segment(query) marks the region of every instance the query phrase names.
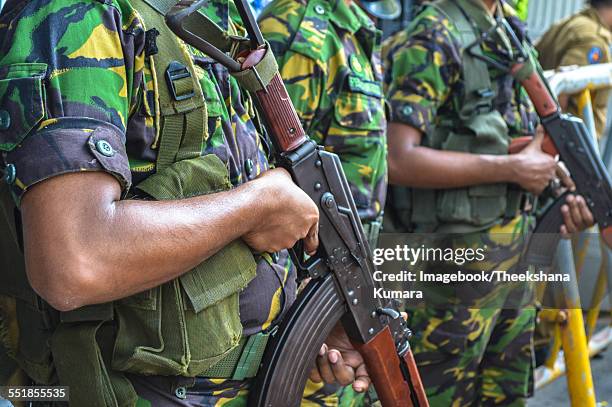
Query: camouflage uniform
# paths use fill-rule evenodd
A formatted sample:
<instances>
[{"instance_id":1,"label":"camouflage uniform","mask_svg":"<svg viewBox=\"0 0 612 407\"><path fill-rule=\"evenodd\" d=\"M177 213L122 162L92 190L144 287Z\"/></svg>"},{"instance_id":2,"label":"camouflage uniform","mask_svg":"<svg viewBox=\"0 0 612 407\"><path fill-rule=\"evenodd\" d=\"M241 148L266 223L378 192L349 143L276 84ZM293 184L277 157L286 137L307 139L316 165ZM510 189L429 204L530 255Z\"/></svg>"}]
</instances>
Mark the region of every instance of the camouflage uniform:
<instances>
[{"instance_id":1,"label":"camouflage uniform","mask_svg":"<svg viewBox=\"0 0 612 407\"><path fill-rule=\"evenodd\" d=\"M379 225L369 224L382 214L386 192L387 178L386 149L386 122L382 86L382 73L380 57L381 33L363 10L355 3L348 4L343 0L274 0L260 15L260 26L264 35L271 45L276 57L289 94L308 134L318 143L339 156L361 217L373 243L377 240ZM337 401L332 395L336 386L325 386L309 383L304 405L336 405ZM364 396L345 396L342 403L355 403Z\"/></svg>"},{"instance_id":2,"label":"camouflage uniform","mask_svg":"<svg viewBox=\"0 0 612 407\"><path fill-rule=\"evenodd\" d=\"M432 287L433 298L428 299L424 309L409 310L409 324L415 335L411 342L431 406L524 405L529 389L534 310L504 307L512 289L507 286L494 286L475 294L471 292L467 297L459 292L449 295L448 286ZM457 27L436 7L426 5L408 28L392 36L383 46L386 94L392 107L394 121L408 125L422 131L425 146L444 116L452 116L461 105L464 86L463 73L463 49ZM487 261L465 265L461 270L510 270L516 264L530 221L523 215L515 218L498 218L493 226L455 236L444 247L482 247L486 244L496 255L487 255ZM506 73L489 66L489 75L498 90L491 106L501 114L508 128L508 137L533 135L537 119L523 89ZM491 34L482 46L483 55L502 60L509 54L507 45ZM466 14L482 21L486 12L481 0L466 0L460 3L470 7ZM425 265L430 272L456 272L458 266L438 263ZM516 30L522 27L512 10L505 4L503 13ZM414 201L419 199L419 190L413 189ZM453 226L442 223L442 227Z\"/></svg>"},{"instance_id":3,"label":"camouflage uniform","mask_svg":"<svg viewBox=\"0 0 612 407\"><path fill-rule=\"evenodd\" d=\"M60 174L85 171L103 171L118 179L126 196L134 196L133 186L155 173L160 130L157 87L166 86L162 78L156 83L152 75L152 56L155 47L147 33L146 23L129 0L97 1L13 1L8 2L0 20L0 112L11 117L10 132L0 132L0 169L12 164L17 176L9 180L12 194L17 204L32 185ZM189 49L205 97L208 116L206 134L202 134L202 155L213 153L225 164L232 184L237 185L253 179L269 168L266 146L254 122L255 114L251 99L222 66L194 49ZM246 336L251 335L271 326L293 302L296 294L296 274L286 252L273 256L265 254L257 257L257 275L240 294L240 319ZM245 405L248 383L208 378L156 377L132 376L131 381L142 397L137 405L185 405L198 406ZM243 31L229 19L229 0L211 0L204 12L221 27L236 34ZM15 315L5 311L10 307L2 307L0 311L0 338L2 345L14 350L16 340L7 334L15 320ZM110 145L114 154L100 155L99 144L94 144L90 137L95 131L104 130L106 146ZM187 387L185 398L179 396Z\"/></svg>"},{"instance_id":4,"label":"camouflage uniform","mask_svg":"<svg viewBox=\"0 0 612 407\"><path fill-rule=\"evenodd\" d=\"M381 34L372 21L356 4L347 5L344 0L315 0L309 1L275 0L260 15L260 25L277 58L281 73L293 102L308 134L327 149L339 155L357 207L363 219L372 219L379 215L384 207L387 174L386 155L386 123L381 81L380 44Z\"/></svg>"}]
</instances>

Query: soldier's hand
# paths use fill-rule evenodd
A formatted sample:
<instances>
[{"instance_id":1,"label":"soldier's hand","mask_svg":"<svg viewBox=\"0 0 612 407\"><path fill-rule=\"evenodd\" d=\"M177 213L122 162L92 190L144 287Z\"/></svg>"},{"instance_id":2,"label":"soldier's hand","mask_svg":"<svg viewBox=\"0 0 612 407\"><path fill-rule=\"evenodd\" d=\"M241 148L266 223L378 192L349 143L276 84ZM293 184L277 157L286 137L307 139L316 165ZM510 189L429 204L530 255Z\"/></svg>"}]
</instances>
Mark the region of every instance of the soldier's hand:
<instances>
[{"instance_id":1,"label":"soldier's hand","mask_svg":"<svg viewBox=\"0 0 612 407\"><path fill-rule=\"evenodd\" d=\"M555 175L557 167L555 159L549 155L543 152L541 147L544 137L544 132L538 132L533 141L519 153L515 154L511 156L513 169L513 180L524 189L538 196L548 185Z\"/></svg>"},{"instance_id":2,"label":"soldier's hand","mask_svg":"<svg viewBox=\"0 0 612 407\"><path fill-rule=\"evenodd\" d=\"M253 249L260 252L274 252L293 247L297 241L303 239L305 250L312 255L318 247L318 223L319 215L317 207L307 194L294 184L289 174L286 170L279 168L267 171L250 183L255 190L253 195L256 200L255 204L262 206L259 210L254 210L254 216L259 216L260 218L253 230L242 236L243 240Z\"/></svg>"},{"instance_id":3,"label":"soldier's hand","mask_svg":"<svg viewBox=\"0 0 612 407\"><path fill-rule=\"evenodd\" d=\"M564 189L561 190L563 193L565 189L571 192L576 192L576 187L575 183L571 177L569 171L563 162L559 161L557 164L556 172L556 176L559 180L560 184Z\"/></svg>"},{"instance_id":4,"label":"soldier's hand","mask_svg":"<svg viewBox=\"0 0 612 407\"><path fill-rule=\"evenodd\" d=\"M566 204L561 207L561 211L564 221L564 225L562 225L560 231L564 238L569 238L574 233L584 230L594 225L594 218L584 198L580 195L573 195L569 194L566 199Z\"/></svg>"},{"instance_id":5,"label":"soldier's hand","mask_svg":"<svg viewBox=\"0 0 612 407\"><path fill-rule=\"evenodd\" d=\"M361 354L355 350L346 334L342 326L339 322L334 328L321 348L317 357L315 368L310 372L310 379L315 382L336 383L345 386L352 384L353 389L357 392L365 392L369 387L371 381Z\"/></svg>"}]
</instances>

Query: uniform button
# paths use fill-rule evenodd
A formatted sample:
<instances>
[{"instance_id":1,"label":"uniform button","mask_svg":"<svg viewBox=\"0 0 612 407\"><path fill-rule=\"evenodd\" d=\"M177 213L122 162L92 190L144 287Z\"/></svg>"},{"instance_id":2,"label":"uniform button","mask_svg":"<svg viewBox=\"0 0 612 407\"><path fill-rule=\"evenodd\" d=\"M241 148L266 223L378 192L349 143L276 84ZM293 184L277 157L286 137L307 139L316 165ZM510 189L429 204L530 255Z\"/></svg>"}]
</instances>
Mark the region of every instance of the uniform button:
<instances>
[{"instance_id":1,"label":"uniform button","mask_svg":"<svg viewBox=\"0 0 612 407\"><path fill-rule=\"evenodd\" d=\"M325 8L321 5L319 4L315 6L314 9L316 13L321 15L325 14Z\"/></svg>"},{"instance_id":2,"label":"uniform button","mask_svg":"<svg viewBox=\"0 0 612 407\"><path fill-rule=\"evenodd\" d=\"M3 181L10 185L14 183L16 179L16 169L14 165L13 164L9 164L4 168L4 172Z\"/></svg>"},{"instance_id":3,"label":"uniform button","mask_svg":"<svg viewBox=\"0 0 612 407\"><path fill-rule=\"evenodd\" d=\"M352 54L349 58L349 64L352 70L357 73L361 73L363 69L362 65L361 64L358 59L358 57L354 54Z\"/></svg>"},{"instance_id":4,"label":"uniform button","mask_svg":"<svg viewBox=\"0 0 612 407\"><path fill-rule=\"evenodd\" d=\"M176 397L180 399L186 399L187 393L187 392L185 387L178 387L177 389L176 387L175 393Z\"/></svg>"},{"instance_id":5,"label":"uniform button","mask_svg":"<svg viewBox=\"0 0 612 407\"><path fill-rule=\"evenodd\" d=\"M244 165L245 167L246 174L250 177L253 172L254 166L253 160L249 158L249 159L246 160Z\"/></svg>"},{"instance_id":6,"label":"uniform button","mask_svg":"<svg viewBox=\"0 0 612 407\"><path fill-rule=\"evenodd\" d=\"M96 149L103 155L107 157L111 157L116 153L110 144L110 143L105 140L98 140L96 144Z\"/></svg>"},{"instance_id":7,"label":"uniform button","mask_svg":"<svg viewBox=\"0 0 612 407\"><path fill-rule=\"evenodd\" d=\"M4 110L0 110L0 130L7 130L10 126L10 121L11 123L9 111Z\"/></svg>"},{"instance_id":8,"label":"uniform button","mask_svg":"<svg viewBox=\"0 0 612 407\"><path fill-rule=\"evenodd\" d=\"M408 116L410 116L413 112L413 108L410 106L404 106L402 109L402 111L403 115Z\"/></svg>"}]
</instances>

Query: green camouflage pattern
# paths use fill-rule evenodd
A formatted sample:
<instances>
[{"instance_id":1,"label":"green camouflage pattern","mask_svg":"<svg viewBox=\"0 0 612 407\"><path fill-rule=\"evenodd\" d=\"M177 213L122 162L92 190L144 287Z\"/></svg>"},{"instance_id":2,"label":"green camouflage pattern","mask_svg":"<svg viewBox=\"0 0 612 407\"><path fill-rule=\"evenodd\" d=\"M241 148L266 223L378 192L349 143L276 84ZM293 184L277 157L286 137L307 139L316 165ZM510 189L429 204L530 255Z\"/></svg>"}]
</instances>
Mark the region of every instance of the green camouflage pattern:
<instances>
[{"instance_id":1,"label":"green camouflage pattern","mask_svg":"<svg viewBox=\"0 0 612 407\"><path fill-rule=\"evenodd\" d=\"M442 116L453 116L463 99L462 66L462 48L459 35L456 28L441 11L431 6L425 6L409 26L390 37L383 43L383 60L385 68L384 80L386 95L392 107L392 116L394 121L404 123L422 131L426 137L432 132ZM538 119L525 91L510 75L491 67L489 71L492 82L496 82L498 91L493 105L500 111L508 126L510 138L534 134ZM497 60L504 60L510 51L497 36L491 36L483 45L484 55ZM521 38L525 36L525 28L511 8L505 4L504 13L507 19Z\"/></svg>"},{"instance_id":2,"label":"green camouflage pattern","mask_svg":"<svg viewBox=\"0 0 612 407\"><path fill-rule=\"evenodd\" d=\"M363 218L374 218L383 210L386 191L387 171L386 118L381 84L382 76L380 57L380 44L381 34L367 15L354 2L349 6L344 0L274 0L264 10L259 19L262 32L271 45L279 64L280 70L288 91L307 132L316 142L339 155L358 209Z\"/></svg>"},{"instance_id":3,"label":"green camouflage pattern","mask_svg":"<svg viewBox=\"0 0 612 407\"><path fill-rule=\"evenodd\" d=\"M12 121L7 131L0 131L0 169L9 164L15 165L17 175L11 187L17 205L30 187L49 178L70 172L103 171L115 176L128 197L138 193L130 188L154 173L160 134L160 120L157 93L158 86L167 86L164 78L155 78L146 32L151 29L128 0L96 1L33 0L26 2L9 0L0 20L0 111L7 111ZM238 185L253 179L269 168L267 148L254 123L255 112L250 96L242 91L226 69L197 50L189 49L206 101L208 120L206 134L202 134L202 154L214 153L227 165L231 183ZM246 336L270 327L294 301L297 289L295 270L286 251L273 255L264 254L258 257L257 276L240 295L240 314ZM231 34L244 32L229 16L236 8L227 0L211 0L203 11ZM228 391L227 399L240 398L247 383L211 379L213 393ZM96 146L98 141L106 141L114 151L111 156L102 155Z\"/></svg>"},{"instance_id":4,"label":"green camouflage pattern","mask_svg":"<svg viewBox=\"0 0 612 407\"><path fill-rule=\"evenodd\" d=\"M178 382L170 378L157 377L147 378L142 377L132 381L141 397L136 407L150 407L171 405L177 407L248 407L249 383L218 379L198 378L194 380L183 380ZM308 380L303 399L300 404L301 407L351 407L359 405L354 403L339 403L335 393L338 386L317 384ZM176 388L185 387L185 398L176 397Z\"/></svg>"},{"instance_id":5,"label":"green camouflage pattern","mask_svg":"<svg viewBox=\"0 0 612 407\"><path fill-rule=\"evenodd\" d=\"M386 146L386 121L382 85L382 72L380 56L381 33L377 30L372 21L355 3L348 5L344 0L274 0L264 10L259 19L261 30L273 49L288 92L307 132L315 141L339 156L358 209L362 218L372 219L379 215L384 207L387 181ZM361 398L347 392L341 401L334 393L345 391L333 386L308 382L302 405L315 406L355 405Z\"/></svg>"},{"instance_id":6,"label":"green camouflage pattern","mask_svg":"<svg viewBox=\"0 0 612 407\"><path fill-rule=\"evenodd\" d=\"M514 285L510 283L484 283L468 287L464 284L444 285L431 283L426 290L426 307L407 310L409 315L408 323L414 335L411 339L412 348L431 406L472 406L477 399L484 406L524 406L530 391L530 376L532 369L533 334L535 323L535 310L532 304L533 287L529 285ZM441 247L467 248L487 247L487 257L485 261L468 263L460 268L464 272L487 270L513 270L523 249L530 221L527 216L520 216L507 224L494 226L486 232L454 235ZM454 273L458 269L456 264L439 262L424 265L427 272L444 273Z\"/></svg>"},{"instance_id":7,"label":"green camouflage pattern","mask_svg":"<svg viewBox=\"0 0 612 407\"><path fill-rule=\"evenodd\" d=\"M523 298L528 301L531 295L531 287L524 292L520 288L501 283L476 290L463 290L457 286L436 284L428 287L426 308L409 309L409 325L415 335L410 341L431 406L458 406L487 405L524 406L530 390L531 354L536 311L529 307L504 307L510 299ZM456 117L463 100L462 57L463 50L457 29L441 11L426 4L410 25L387 40L383 46L383 59L385 66L385 91L392 108L393 120L421 130L427 139L442 119ZM495 248L495 256L488 255L486 261L470 265L462 270L507 270L516 265L527 229L527 220L520 218L507 224L495 226L484 232L463 235L450 240L451 247L489 247L488 252ZM533 134L538 121L534 110L524 90L507 73L489 67L490 78L499 90L493 103L508 125L510 138ZM485 55L497 60L505 59L511 50L493 34L482 46ZM525 35L524 28L511 8L505 5L503 13L522 39ZM455 273L458 266L437 263L424 265L430 272ZM480 5L480 0L465 0Z\"/></svg>"}]
</instances>

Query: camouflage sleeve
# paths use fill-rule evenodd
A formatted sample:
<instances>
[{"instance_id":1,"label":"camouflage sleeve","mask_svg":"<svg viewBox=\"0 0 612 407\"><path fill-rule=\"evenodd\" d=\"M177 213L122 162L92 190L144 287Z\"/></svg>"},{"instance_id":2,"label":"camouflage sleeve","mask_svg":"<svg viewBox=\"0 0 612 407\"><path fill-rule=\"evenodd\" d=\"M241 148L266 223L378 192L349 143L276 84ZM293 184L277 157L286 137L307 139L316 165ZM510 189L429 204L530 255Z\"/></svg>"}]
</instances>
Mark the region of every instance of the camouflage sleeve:
<instances>
[{"instance_id":1,"label":"camouflage sleeve","mask_svg":"<svg viewBox=\"0 0 612 407\"><path fill-rule=\"evenodd\" d=\"M438 110L448 99L453 87L460 79L461 67L460 47L451 32L450 23L441 13L430 7L424 10L409 27L407 31L402 31L386 41L384 45L384 57L387 73L385 79L388 99L392 108L392 121L404 123L427 133L431 127Z\"/></svg>"},{"instance_id":2,"label":"camouflage sleeve","mask_svg":"<svg viewBox=\"0 0 612 407\"><path fill-rule=\"evenodd\" d=\"M325 36L315 27L311 30L306 30L312 37L302 39L303 31L298 32L304 12L304 4L292 0L288 1L277 1L263 11L259 19L259 24L263 34L270 44L279 65L279 69L289 94L304 127L307 131L316 130L310 128L319 109L323 108L324 91L327 82L326 67L322 60L313 57L317 52L296 52L292 47L292 41L301 44L309 41L311 49L317 49L323 45ZM322 142L324 134L311 134L318 142ZM321 54L317 55L322 58Z\"/></svg>"},{"instance_id":3,"label":"camouflage sleeve","mask_svg":"<svg viewBox=\"0 0 612 407\"><path fill-rule=\"evenodd\" d=\"M125 144L126 121L133 108L145 57L135 58L143 50L135 42L135 32L140 29L134 11L123 2L53 1L36 0L20 3L17 10L4 14L0 27L0 152L8 175L5 180L10 183L17 204L30 186L56 175L82 171L104 171L110 173L119 181L124 192L130 187L131 178Z\"/></svg>"}]
</instances>

